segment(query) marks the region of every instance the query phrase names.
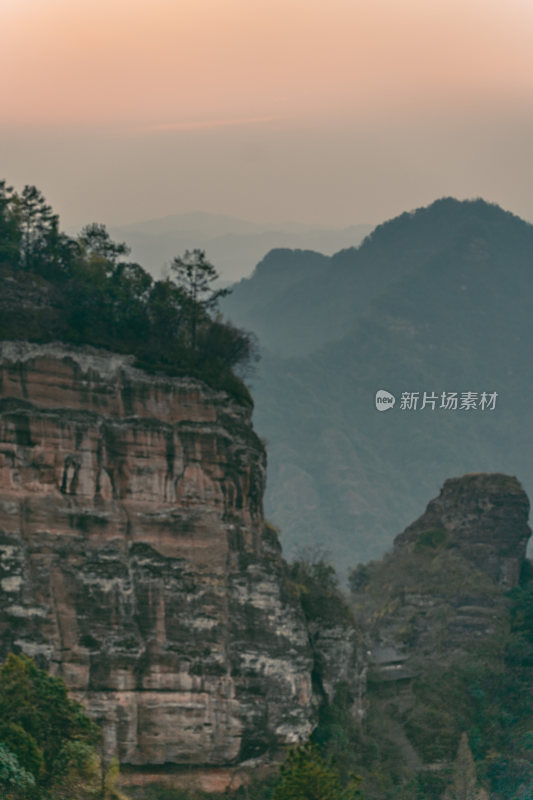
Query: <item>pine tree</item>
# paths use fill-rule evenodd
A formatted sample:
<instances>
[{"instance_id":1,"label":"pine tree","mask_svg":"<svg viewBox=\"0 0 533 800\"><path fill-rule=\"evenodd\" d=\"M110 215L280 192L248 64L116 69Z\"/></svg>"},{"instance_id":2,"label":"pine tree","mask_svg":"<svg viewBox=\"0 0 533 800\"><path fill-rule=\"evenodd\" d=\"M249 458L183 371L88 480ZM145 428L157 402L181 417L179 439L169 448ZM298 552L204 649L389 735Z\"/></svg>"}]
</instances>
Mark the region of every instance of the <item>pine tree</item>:
<instances>
[{"instance_id":1,"label":"pine tree","mask_svg":"<svg viewBox=\"0 0 533 800\"><path fill-rule=\"evenodd\" d=\"M50 239L57 232L58 222L58 216L53 213L51 206L47 204L43 194L34 186L26 185L20 195L14 195L14 201L21 234L21 264L24 269L39 271L39 267L50 255L49 251Z\"/></svg>"},{"instance_id":2,"label":"pine tree","mask_svg":"<svg viewBox=\"0 0 533 800\"><path fill-rule=\"evenodd\" d=\"M176 256L172 262L171 269L174 274L176 283L184 292L185 296L189 301L190 340L192 349L196 351L197 343L197 327L202 316L216 307L219 299L229 293L228 289L214 289L213 284L218 280L219 276L214 266L206 258L205 251L198 249L192 251L186 250L183 257Z\"/></svg>"},{"instance_id":3,"label":"pine tree","mask_svg":"<svg viewBox=\"0 0 533 800\"><path fill-rule=\"evenodd\" d=\"M12 187L7 186L6 182L3 179L0 183L0 263L4 262L12 266L17 266L19 259L21 234L14 211L14 193Z\"/></svg>"}]
</instances>

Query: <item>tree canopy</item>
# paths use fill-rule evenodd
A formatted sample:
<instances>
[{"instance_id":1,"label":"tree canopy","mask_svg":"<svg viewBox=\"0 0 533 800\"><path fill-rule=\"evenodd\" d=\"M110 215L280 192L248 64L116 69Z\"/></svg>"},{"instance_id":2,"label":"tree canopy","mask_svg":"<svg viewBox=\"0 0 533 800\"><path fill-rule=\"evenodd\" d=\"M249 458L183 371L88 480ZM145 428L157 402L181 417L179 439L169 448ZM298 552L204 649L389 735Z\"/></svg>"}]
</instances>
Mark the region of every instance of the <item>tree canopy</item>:
<instances>
[{"instance_id":1,"label":"tree canopy","mask_svg":"<svg viewBox=\"0 0 533 800\"><path fill-rule=\"evenodd\" d=\"M359 779L355 776L351 776L347 781L343 782L337 768L331 760L327 761L322 757L316 745L308 743L291 750L280 770L280 780L273 793L272 800L357 800L361 797L358 789Z\"/></svg>"},{"instance_id":2,"label":"tree canopy","mask_svg":"<svg viewBox=\"0 0 533 800\"><path fill-rule=\"evenodd\" d=\"M10 797L72 797L75 786L92 782L93 788L100 782L100 765L99 758L100 730L86 715L82 706L68 697L65 683L37 667L31 659L23 655L10 654L0 670L0 786ZM76 796L80 798L96 796L80 792Z\"/></svg>"},{"instance_id":3,"label":"tree canopy","mask_svg":"<svg viewBox=\"0 0 533 800\"><path fill-rule=\"evenodd\" d=\"M0 322L0 338L40 341L60 340L75 344L86 344L135 355L139 366L173 375L191 375L230 392L244 402L251 403L250 394L233 370L242 370L257 358L254 337L215 316L217 302L228 290L216 287L217 272L202 250L187 251L173 260L171 278L156 280L138 263L128 260L130 252L126 244L113 242L104 224L94 223L86 225L75 239L59 230L59 218L36 187L27 185L19 194L0 180L0 278L6 290L15 281L25 301L8 304L9 292L4 292L4 307Z\"/></svg>"}]
</instances>

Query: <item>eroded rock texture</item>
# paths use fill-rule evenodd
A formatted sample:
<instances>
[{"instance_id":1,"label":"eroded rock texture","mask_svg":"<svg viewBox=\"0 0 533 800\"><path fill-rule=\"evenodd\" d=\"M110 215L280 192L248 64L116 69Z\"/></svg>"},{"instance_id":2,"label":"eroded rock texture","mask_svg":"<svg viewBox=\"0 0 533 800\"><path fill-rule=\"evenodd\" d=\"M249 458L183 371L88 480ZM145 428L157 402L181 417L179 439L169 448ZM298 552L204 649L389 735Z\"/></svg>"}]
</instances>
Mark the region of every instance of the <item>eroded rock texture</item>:
<instances>
[{"instance_id":1,"label":"eroded rock texture","mask_svg":"<svg viewBox=\"0 0 533 800\"><path fill-rule=\"evenodd\" d=\"M277 540L263 530L262 502L265 476L265 450L251 428L250 410L195 380L154 377L132 367L130 358L85 348L3 342L0 348L0 619L1 656L19 648L63 678L76 695L104 725L107 748L128 765L216 765L238 763L262 753L273 743L294 741L311 731L311 658L302 614L286 589Z\"/></svg>"},{"instance_id":2,"label":"eroded rock texture","mask_svg":"<svg viewBox=\"0 0 533 800\"><path fill-rule=\"evenodd\" d=\"M395 539L395 547L434 548L444 543L503 588L510 589L517 585L531 531L528 525L529 501L525 492L516 478L496 473L473 473L460 478L450 479L445 482L439 496L429 503L424 514Z\"/></svg>"},{"instance_id":3,"label":"eroded rock texture","mask_svg":"<svg viewBox=\"0 0 533 800\"><path fill-rule=\"evenodd\" d=\"M510 623L508 590L517 585L525 558L526 544L531 532L528 524L529 500L517 479L507 475L478 473L447 480L438 497L429 503L424 514L395 539L394 549L381 560L359 568L352 577L354 607L367 638L369 662L366 703L370 716L379 721L384 753L389 746L403 765L406 782L417 774L426 776L434 788L422 796L442 798L463 729L470 724L468 706L476 690L476 670L503 676L508 668L507 651Z\"/></svg>"},{"instance_id":4,"label":"eroded rock texture","mask_svg":"<svg viewBox=\"0 0 533 800\"><path fill-rule=\"evenodd\" d=\"M383 680L402 680L411 677L430 663L443 666L466 654L473 654L489 640L497 644L508 624L504 599L507 591L517 585L531 531L528 524L529 501L521 485L515 477L494 473L475 473L446 481L438 497L429 503L424 514L395 539L393 551L382 560L359 570L354 600L372 646L374 663Z\"/></svg>"}]
</instances>

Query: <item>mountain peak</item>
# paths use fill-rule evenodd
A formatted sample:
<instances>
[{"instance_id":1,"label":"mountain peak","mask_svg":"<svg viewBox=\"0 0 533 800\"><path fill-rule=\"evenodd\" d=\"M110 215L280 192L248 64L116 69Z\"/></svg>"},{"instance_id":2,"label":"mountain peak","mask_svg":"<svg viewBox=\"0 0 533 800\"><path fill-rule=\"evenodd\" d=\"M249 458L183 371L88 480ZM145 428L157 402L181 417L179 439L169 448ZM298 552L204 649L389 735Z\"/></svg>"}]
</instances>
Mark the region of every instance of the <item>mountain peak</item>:
<instances>
[{"instance_id":1,"label":"mountain peak","mask_svg":"<svg viewBox=\"0 0 533 800\"><path fill-rule=\"evenodd\" d=\"M395 539L395 549L406 547L417 550L443 545L455 551L496 582L509 589L517 584L531 531L527 523L529 511L529 500L520 483L515 477L497 473L470 473L458 478L446 480L438 497L429 503L424 514Z\"/></svg>"},{"instance_id":2,"label":"mountain peak","mask_svg":"<svg viewBox=\"0 0 533 800\"><path fill-rule=\"evenodd\" d=\"M519 217L495 204L481 198L461 200L453 197L444 197L436 200L429 205L405 212L377 226L364 240L359 249L363 251L371 246L382 245L386 246L412 236L433 238L435 244L441 243L443 235L450 237L450 231L463 231L467 228L483 226L497 226L498 230L533 227Z\"/></svg>"}]
</instances>

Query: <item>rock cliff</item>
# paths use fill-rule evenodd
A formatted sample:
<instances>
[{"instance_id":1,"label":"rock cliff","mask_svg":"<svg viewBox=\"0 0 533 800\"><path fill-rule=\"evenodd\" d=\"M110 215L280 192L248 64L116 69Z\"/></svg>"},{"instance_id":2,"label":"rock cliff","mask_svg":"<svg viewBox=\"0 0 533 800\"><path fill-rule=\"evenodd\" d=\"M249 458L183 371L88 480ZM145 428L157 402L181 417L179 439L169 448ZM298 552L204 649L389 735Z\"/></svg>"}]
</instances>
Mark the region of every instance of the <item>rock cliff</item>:
<instances>
[{"instance_id":1,"label":"rock cliff","mask_svg":"<svg viewBox=\"0 0 533 800\"><path fill-rule=\"evenodd\" d=\"M263 755L271 745L295 741L309 733L313 711L311 688L312 655L301 609L288 591L276 537L265 526L261 509L266 471L264 447L251 428L250 409L194 379L155 377L133 367L131 358L88 348L6 342L0 345L0 620L2 658L11 650L22 650L59 675L103 725L108 753L117 753L122 763L146 770L154 765L227 766Z\"/></svg>"},{"instance_id":2,"label":"rock cliff","mask_svg":"<svg viewBox=\"0 0 533 800\"><path fill-rule=\"evenodd\" d=\"M510 640L509 590L518 585L531 532L528 524L529 500L517 479L506 475L478 473L445 481L439 496L429 503L424 514L395 539L394 549L381 560L358 568L352 577L354 607L366 634L370 665L366 706L369 718L378 726L380 741L389 743L408 782L417 773L434 786L422 796L441 797L448 780L461 734L473 725L469 715L482 670L502 681L507 668L506 648Z\"/></svg>"},{"instance_id":3,"label":"rock cliff","mask_svg":"<svg viewBox=\"0 0 533 800\"><path fill-rule=\"evenodd\" d=\"M196 380L149 374L133 366L133 358L88 348L3 341L0 350L0 659L11 650L24 652L61 677L103 727L107 755L116 754L129 772L128 783L140 783L184 770L208 790L225 788L243 764L257 764L278 746L304 739L311 732L319 702L331 703L342 686L353 718L381 716L387 733L411 769L440 769L433 753L415 738L421 706L416 680L483 652L497 663L508 618L504 593L517 585L529 535L527 498L517 479L501 474L473 474L447 481L421 517L396 538L393 551L380 561L359 568L353 577L353 614L320 607L305 620L296 584L289 581L275 532L263 520L262 502L265 479L265 452L250 423L251 409ZM371 690L365 697L368 658Z\"/></svg>"},{"instance_id":4,"label":"rock cliff","mask_svg":"<svg viewBox=\"0 0 533 800\"><path fill-rule=\"evenodd\" d=\"M498 637L505 623L506 613L503 599L505 592L517 585L531 532L528 525L529 503L527 496L516 478L496 473L475 473L446 481L438 497L431 501L423 515L396 537L393 550L380 561L359 569L355 576L354 601L374 651L374 660L382 677L405 678L430 661L443 665L465 653L471 653L487 638Z\"/></svg>"},{"instance_id":5,"label":"rock cliff","mask_svg":"<svg viewBox=\"0 0 533 800\"><path fill-rule=\"evenodd\" d=\"M516 478L500 474L486 473L472 473L459 478L446 480L439 496L429 503L424 514L395 539L395 550L406 547L420 550L425 547L431 549L444 545L463 557L476 568L505 589L510 589L517 585L528 542L531 532L528 525L529 503L527 496Z\"/></svg>"}]
</instances>

